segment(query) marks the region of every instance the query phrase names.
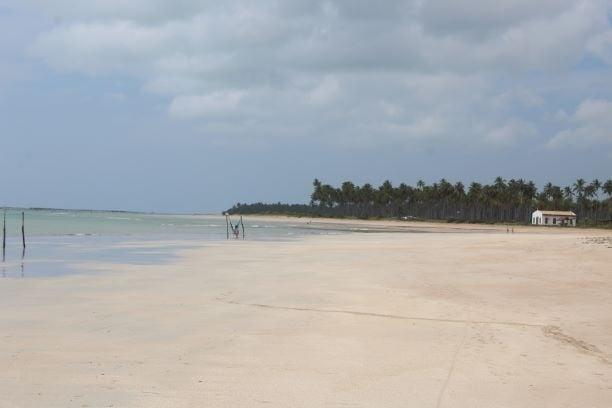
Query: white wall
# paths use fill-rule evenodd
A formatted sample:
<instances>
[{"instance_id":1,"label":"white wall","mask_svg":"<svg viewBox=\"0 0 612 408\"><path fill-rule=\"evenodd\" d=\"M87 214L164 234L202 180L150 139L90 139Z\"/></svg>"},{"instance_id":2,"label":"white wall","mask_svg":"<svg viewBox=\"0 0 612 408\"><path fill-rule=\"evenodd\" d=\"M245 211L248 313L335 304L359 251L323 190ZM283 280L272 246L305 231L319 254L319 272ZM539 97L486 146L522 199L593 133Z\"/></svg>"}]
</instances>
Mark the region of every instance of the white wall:
<instances>
[{"instance_id":1,"label":"white wall","mask_svg":"<svg viewBox=\"0 0 612 408\"><path fill-rule=\"evenodd\" d=\"M563 221L566 217L560 216L545 215L541 212L537 211L532 214L532 225L557 226L561 226ZM568 220L566 226L576 226L576 218Z\"/></svg>"}]
</instances>

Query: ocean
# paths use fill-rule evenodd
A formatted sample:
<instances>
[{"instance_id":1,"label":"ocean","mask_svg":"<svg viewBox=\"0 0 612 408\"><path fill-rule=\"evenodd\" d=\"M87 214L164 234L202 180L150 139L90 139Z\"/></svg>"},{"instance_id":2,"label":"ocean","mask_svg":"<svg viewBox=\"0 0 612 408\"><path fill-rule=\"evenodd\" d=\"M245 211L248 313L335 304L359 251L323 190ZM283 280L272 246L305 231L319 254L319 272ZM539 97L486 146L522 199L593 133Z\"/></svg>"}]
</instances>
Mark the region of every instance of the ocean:
<instances>
[{"instance_id":1,"label":"ocean","mask_svg":"<svg viewBox=\"0 0 612 408\"><path fill-rule=\"evenodd\" d=\"M180 249L202 246L211 241L226 240L227 235L225 217L218 215L181 215L107 211L6 209L6 248L5 259L0 264L0 278L30 278L70 274L99 273L87 269L87 262L146 264L157 264L172 261ZM250 240L290 240L308 235L337 234L341 231L308 228L289 221L251 221L245 216L245 239ZM26 248L23 252L21 237L21 211L25 214ZM235 224L239 219L232 216L232 220Z\"/></svg>"}]
</instances>

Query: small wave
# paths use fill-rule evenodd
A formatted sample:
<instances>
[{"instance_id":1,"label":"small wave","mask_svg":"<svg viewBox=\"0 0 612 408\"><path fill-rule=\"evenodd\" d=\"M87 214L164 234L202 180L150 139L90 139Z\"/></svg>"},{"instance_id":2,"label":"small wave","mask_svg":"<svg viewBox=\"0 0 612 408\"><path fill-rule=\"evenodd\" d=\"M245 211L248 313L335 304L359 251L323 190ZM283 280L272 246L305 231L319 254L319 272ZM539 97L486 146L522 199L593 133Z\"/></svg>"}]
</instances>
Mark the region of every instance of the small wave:
<instances>
[{"instance_id":1,"label":"small wave","mask_svg":"<svg viewBox=\"0 0 612 408\"><path fill-rule=\"evenodd\" d=\"M115 220L122 220L135 221L139 221L142 219L138 218L124 217L111 216L107 216L106 219Z\"/></svg>"}]
</instances>

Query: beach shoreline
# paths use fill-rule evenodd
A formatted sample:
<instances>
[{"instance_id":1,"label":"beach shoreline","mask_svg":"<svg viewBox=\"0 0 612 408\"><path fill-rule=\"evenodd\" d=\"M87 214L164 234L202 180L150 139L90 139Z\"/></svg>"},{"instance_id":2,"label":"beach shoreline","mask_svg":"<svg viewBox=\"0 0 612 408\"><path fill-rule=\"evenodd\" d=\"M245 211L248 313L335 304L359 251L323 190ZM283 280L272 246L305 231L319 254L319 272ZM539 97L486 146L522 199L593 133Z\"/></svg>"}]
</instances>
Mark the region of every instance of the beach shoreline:
<instances>
[{"instance_id":1,"label":"beach shoreline","mask_svg":"<svg viewBox=\"0 0 612 408\"><path fill-rule=\"evenodd\" d=\"M455 223L440 221L397 220L387 219L363 219L320 217L292 216L285 215L243 215L245 221L254 222L252 221L266 222L279 221L292 223L301 227L307 226L332 228L334 227L350 231L351 227L358 232L358 228L370 228L374 230L393 232L400 232L404 231L411 232L417 231L426 232L507 232L507 228L516 233L553 233L586 235L599 235L606 236L612 234L611 229L599 228L575 227L562 227L534 225L524 225L497 223L496 224L463 222Z\"/></svg>"}]
</instances>

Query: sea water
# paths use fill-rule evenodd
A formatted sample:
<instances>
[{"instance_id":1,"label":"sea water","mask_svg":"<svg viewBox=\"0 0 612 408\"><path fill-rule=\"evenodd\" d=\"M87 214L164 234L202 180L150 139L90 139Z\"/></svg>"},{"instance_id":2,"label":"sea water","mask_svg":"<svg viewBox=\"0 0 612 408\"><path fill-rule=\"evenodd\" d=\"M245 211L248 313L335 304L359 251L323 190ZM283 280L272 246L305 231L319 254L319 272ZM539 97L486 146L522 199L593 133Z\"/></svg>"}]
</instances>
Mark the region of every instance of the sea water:
<instances>
[{"instance_id":1,"label":"sea water","mask_svg":"<svg viewBox=\"0 0 612 408\"><path fill-rule=\"evenodd\" d=\"M226 217L219 215L192 215L150 214L130 212L83 211L63 210L36 210L6 209L7 246L4 261L0 261L0 278L26 278L61 275L75 273L94 273L86 268L88 263L155 264L170 262L175 259L179 250L204 246L211 241L227 239ZM289 240L312 234L334 234L340 231L314 229L289 221L251 221L247 216L244 220L246 240ZM23 251L21 231L23 211L25 220L26 249ZM239 220L234 216L231 220L235 224ZM0 211L0 227L2 222L2 211Z\"/></svg>"}]
</instances>

